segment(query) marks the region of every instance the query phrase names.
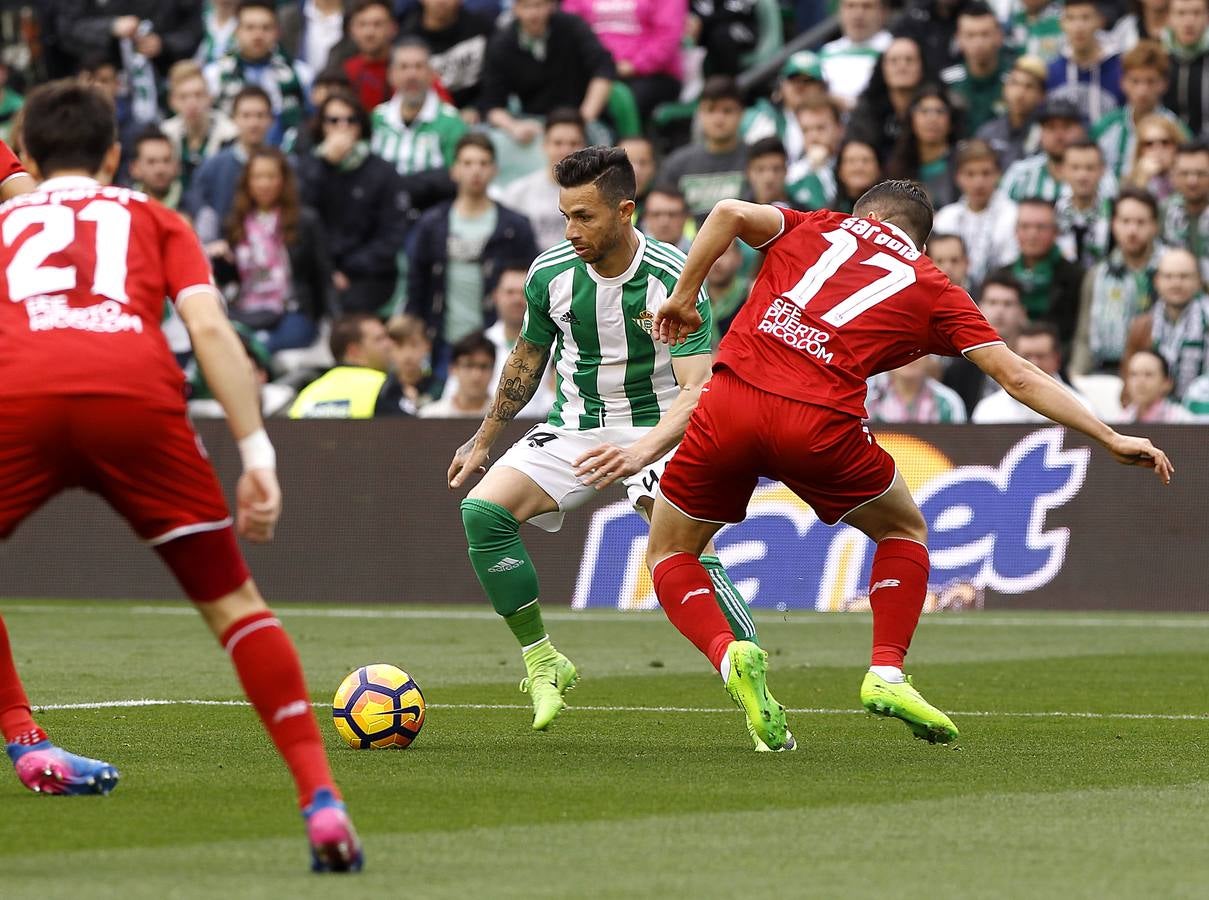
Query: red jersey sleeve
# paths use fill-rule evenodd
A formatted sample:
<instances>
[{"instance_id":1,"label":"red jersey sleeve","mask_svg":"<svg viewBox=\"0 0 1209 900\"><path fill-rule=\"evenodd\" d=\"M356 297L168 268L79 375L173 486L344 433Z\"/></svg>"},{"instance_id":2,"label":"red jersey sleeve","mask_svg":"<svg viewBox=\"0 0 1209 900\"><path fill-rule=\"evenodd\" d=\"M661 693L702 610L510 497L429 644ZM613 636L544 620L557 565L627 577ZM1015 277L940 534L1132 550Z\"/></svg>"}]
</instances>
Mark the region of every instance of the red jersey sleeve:
<instances>
[{"instance_id":1,"label":"red jersey sleeve","mask_svg":"<svg viewBox=\"0 0 1209 900\"><path fill-rule=\"evenodd\" d=\"M957 356L980 347L996 343L1002 343L1002 339L986 320L982 313L966 291L950 283L940 294L934 305L930 326L930 343L929 352L949 356Z\"/></svg>"},{"instance_id":2,"label":"red jersey sleeve","mask_svg":"<svg viewBox=\"0 0 1209 900\"><path fill-rule=\"evenodd\" d=\"M184 294L198 287L213 288L211 267L198 238L180 214L160 206L156 210L161 230L161 258L165 267L165 277L169 298L176 304Z\"/></svg>"},{"instance_id":3,"label":"red jersey sleeve","mask_svg":"<svg viewBox=\"0 0 1209 900\"><path fill-rule=\"evenodd\" d=\"M766 242L753 248L762 251L767 251L781 239L801 225L811 220L827 214L826 211L814 212L803 212L779 206L773 206L777 211L781 213L783 222L781 230Z\"/></svg>"},{"instance_id":4,"label":"red jersey sleeve","mask_svg":"<svg viewBox=\"0 0 1209 900\"><path fill-rule=\"evenodd\" d=\"M19 160L8 145L4 142L0 140L0 185L14 176L27 174Z\"/></svg>"}]
</instances>

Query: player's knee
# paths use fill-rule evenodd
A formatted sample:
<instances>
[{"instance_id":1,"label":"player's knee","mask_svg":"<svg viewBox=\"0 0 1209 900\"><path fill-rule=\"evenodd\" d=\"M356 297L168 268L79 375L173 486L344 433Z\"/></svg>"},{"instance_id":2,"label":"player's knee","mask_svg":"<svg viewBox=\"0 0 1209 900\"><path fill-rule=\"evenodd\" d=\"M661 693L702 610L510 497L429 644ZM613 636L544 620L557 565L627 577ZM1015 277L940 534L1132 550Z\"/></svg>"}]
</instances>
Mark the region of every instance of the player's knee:
<instances>
[{"instance_id":1,"label":"player's knee","mask_svg":"<svg viewBox=\"0 0 1209 900\"><path fill-rule=\"evenodd\" d=\"M519 522L506 508L490 501L468 496L460 505L463 524L470 550L487 549L494 545L507 542L515 538L519 531Z\"/></svg>"},{"instance_id":2,"label":"player's knee","mask_svg":"<svg viewBox=\"0 0 1209 900\"><path fill-rule=\"evenodd\" d=\"M909 539L927 546L928 530L926 522L918 508L914 508L909 514L904 515L884 537L896 537Z\"/></svg>"}]
</instances>

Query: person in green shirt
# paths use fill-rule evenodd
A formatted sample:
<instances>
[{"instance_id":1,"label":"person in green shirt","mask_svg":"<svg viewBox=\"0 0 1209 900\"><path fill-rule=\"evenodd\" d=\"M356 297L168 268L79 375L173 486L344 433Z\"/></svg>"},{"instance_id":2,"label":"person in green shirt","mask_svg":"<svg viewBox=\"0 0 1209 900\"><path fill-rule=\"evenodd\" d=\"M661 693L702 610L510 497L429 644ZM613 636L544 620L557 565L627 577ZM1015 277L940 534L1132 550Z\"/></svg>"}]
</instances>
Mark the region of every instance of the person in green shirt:
<instances>
[{"instance_id":1,"label":"person in green shirt","mask_svg":"<svg viewBox=\"0 0 1209 900\"><path fill-rule=\"evenodd\" d=\"M1004 112L1002 97L1004 82L1016 59L1016 52L1004 46L1003 30L990 7L981 0L972 0L958 13L956 40L963 61L942 71L941 76L954 102L963 112L963 135L973 135L985 124Z\"/></svg>"}]
</instances>

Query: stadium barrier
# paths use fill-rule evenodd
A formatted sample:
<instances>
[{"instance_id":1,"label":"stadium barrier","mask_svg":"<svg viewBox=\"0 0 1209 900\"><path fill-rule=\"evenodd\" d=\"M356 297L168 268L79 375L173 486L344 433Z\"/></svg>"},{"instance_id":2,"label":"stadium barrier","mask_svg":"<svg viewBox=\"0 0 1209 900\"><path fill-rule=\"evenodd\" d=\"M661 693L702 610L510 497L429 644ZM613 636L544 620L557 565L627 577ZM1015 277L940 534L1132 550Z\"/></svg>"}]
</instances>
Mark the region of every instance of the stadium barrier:
<instances>
[{"instance_id":1,"label":"stadium barrier","mask_svg":"<svg viewBox=\"0 0 1209 900\"><path fill-rule=\"evenodd\" d=\"M1209 592L1204 587L1205 499L1209 494L1205 428L1195 426L1155 426L1144 429L1170 454L1177 469L1176 481L1165 490L1149 472L1121 467L1081 436L1056 427L980 426L876 427L877 438L893 455L928 519L933 566L929 609L996 608L1209 610ZM363 422L270 422L285 498L283 518L273 545L246 547L255 577L269 599L342 603L486 603L466 557L458 500L444 485L450 454L474 431L475 423L399 420ZM868 541L848 527L826 528L782 486L770 483L758 487L747 521L719 534L720 555L755 608L844 610L863 609L872 552ZM4 597L151 599L181 596L157 559L98 498L76 491L60 496L25 524L0 551ZM524 533L541 578L544 602L586 608L652 609L655 601L642 563L645 527L616 487L567 519L562 533L551 535L528 526ZM229 493L239 468L237 450L221 422L202 422L197 426ZM499 444L501 450L530 426L517 423Z\"/></svg>"}]
</instances>

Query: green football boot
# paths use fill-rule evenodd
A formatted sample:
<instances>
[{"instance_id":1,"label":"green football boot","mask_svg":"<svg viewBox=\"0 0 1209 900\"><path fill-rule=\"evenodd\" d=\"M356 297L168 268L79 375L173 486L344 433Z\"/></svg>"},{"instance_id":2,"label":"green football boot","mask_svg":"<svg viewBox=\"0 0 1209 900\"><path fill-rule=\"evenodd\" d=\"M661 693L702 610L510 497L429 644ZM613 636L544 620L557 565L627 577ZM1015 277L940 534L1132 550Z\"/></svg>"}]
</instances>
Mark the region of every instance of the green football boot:
<instances>
[{"instance_id":1,"label":"green football boot","mask_svg":"<svg viewBox=\"0 0 1209 900\"><path fill-rule=\"evenodd\" d=\"M523 655L528 674L520 683L520 690L530 694L534 709L533 729L537 731L545 730L561 712L565 705L563 695L574 687L579 678L577 670L572 662L547 642Z\"/></svg>"},{"instance_id":2,"label":"green football boot","mask_svg":"<svg viewBox=\"0 0 1209 900\"><path fill-rule=\"evenodd\" d=\"M947 744L957 740L959 731L947 715L927 702L912 685L910 676L902 683L889 683L871 671L866 673L860 692L861 701L866 710L876 715L898 718L905 722L916 737L934 744Z\"/></svg>"},{"instance_id":3,"label":"green football boot","mask_svg":"<svg viewBox=\"0 0 1209 900\"><path fill-rule=\"evenodd\" d=\"M734 641L728 646L727 655L731 665L726 684L727 691L736 705L745 713L754 738L771 750L782 750L787 744L787 731L784 708L769 693L766 685L767 653L754 643L746 641Z\"/></svg>"}]
</instances>

